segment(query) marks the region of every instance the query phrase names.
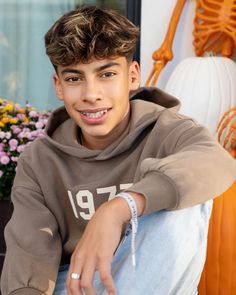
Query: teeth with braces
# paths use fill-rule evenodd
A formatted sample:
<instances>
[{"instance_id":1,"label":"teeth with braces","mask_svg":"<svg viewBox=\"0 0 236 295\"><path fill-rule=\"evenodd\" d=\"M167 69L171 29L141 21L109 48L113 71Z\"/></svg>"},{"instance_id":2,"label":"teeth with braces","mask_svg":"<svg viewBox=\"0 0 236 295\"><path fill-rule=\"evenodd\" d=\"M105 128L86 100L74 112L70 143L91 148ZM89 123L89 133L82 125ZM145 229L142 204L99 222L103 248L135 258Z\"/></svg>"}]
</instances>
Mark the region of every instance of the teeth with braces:
<instances>
[{"instance_id":1,"label":"teeth with braces","mask_svg":"<svg viewBox=\"0 0 236 295\"><path fill-rule=\"evenodd\" d=\"M86 112L81 112L82 114L88 117L93 119L97 119L101 117L108 112L106 111L108 110L102 110L104 111L94 112L96 113Z\"/></svg>"}]
</instances>

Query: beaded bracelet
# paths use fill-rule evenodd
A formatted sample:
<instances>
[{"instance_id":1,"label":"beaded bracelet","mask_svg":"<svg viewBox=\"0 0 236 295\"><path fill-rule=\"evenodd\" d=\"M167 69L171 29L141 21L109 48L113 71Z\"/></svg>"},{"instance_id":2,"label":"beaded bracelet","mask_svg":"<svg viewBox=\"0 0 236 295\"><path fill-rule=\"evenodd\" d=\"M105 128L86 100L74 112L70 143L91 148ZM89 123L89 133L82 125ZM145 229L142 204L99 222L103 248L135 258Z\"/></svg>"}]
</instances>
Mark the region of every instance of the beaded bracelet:
<instances>
[{"instance_id":1,"label":"beaded bracelet","mask_svg":"<svg viewBox=\"0 0 236 295\"><path fill-rule=\"evenodd\" d=\"M125 192L121 192L115 197L120 197L124 199L127 203L129 207L131 214L131 218L129 223L127 227L126 228L125 234L126 236L131 232L132 232L131 243L132 263L134 267L136 265L135 252L135 238L137 233L138 225L137 212L137 208L136 203L134 199L129 193Z\"/></svg>"}]
</instances>

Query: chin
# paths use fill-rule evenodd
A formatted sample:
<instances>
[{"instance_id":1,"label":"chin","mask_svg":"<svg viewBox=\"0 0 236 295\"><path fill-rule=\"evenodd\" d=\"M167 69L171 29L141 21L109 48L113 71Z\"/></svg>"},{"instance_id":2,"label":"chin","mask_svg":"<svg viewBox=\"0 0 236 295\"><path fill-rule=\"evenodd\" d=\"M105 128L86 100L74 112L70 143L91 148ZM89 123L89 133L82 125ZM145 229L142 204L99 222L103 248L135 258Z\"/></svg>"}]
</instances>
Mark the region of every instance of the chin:
<instances>
[{"instance_id":1,"label":"chin","mask_svg":"<svg viewBox=\"0 0 236 295\"><path fill-rule=\"evenodd\" d=\"M112 130L110 129L102 130L101 128L99 131L98 127L96 131L96 127L91 127L95 129L94 130L90 130L82 129L84 132L90 136L95 137L104 137L108 135Z\"/></svg>"},{"instance_id":2,"label":"chin","mask_svg":"<svg viewBox=\"0 0 236 295\"><path fill-rule=\"evenodd\" d=\"M108 131L106 132L98 132L90 133L88 134L92 137L103 138L109 135L110 132Z\"/></svg>"}]
</instances>

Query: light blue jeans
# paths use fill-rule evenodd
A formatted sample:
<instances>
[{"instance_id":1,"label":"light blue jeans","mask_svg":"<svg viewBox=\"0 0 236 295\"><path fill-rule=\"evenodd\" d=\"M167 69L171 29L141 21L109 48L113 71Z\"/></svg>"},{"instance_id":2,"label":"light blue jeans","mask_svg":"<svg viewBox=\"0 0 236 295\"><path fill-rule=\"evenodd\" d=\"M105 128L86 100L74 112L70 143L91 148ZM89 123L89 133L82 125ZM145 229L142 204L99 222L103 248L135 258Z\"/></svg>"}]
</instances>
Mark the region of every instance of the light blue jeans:
<instances>
[{"instance_id":1,"label":"light blue jeans","mask_svg":"<svg viewBox=\"0 0 236 295\"><path fill-rule=\"evenodd\" d=\"M123 239L115 253L112 265L112 273L117 289L117 295L193 295L197 294L197 289L201 274L204 265L206 252L208 225L212 207L212 201L189 208L176 211L161 211L139 218L138 227L138 232L136 238L136 267L133 267L131 253L131 235ZM67 295L65 283L68 267L61 268L59 272L54 295ZM94 282L97 295L103 295L107 294L99 278L99 274L96 272Z\"/></svg>"}]
</instances>

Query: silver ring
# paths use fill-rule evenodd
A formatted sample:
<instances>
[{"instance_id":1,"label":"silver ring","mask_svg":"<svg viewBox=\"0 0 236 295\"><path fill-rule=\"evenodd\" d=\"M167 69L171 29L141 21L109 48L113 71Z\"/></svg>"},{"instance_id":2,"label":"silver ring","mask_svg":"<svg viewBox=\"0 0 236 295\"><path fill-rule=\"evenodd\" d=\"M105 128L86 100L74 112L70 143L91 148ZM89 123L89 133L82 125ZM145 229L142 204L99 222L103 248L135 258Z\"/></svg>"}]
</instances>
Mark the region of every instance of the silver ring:
<instances>
[{"instance_id":1,"label":"silver ring","mask_svg":"<svg viewBox=\"0 0 236 295\"><path fill-rule=\"evenodd\" d=\"M70 275L71 279L79 280L80 278L80 274L78 273L71 273Z\"/></svg>"}]
</instances>

